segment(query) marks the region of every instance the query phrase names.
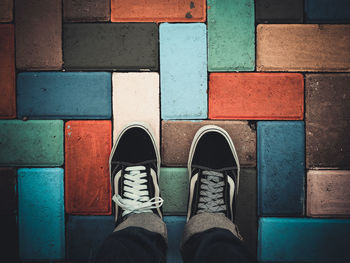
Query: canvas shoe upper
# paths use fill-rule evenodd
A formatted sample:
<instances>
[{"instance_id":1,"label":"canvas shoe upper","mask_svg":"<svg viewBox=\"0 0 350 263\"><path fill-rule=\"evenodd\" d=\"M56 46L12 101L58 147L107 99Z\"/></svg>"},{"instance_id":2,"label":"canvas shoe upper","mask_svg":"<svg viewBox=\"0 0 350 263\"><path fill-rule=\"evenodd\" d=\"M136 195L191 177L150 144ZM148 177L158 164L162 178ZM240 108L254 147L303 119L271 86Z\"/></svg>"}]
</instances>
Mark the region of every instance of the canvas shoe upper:
<instances>
[{"instance_id":1,"label":"canvas shoe upper","mask_svg":"<svg viewBox=\"0 0 350 263\"><path fill-rule=\"evenodd\" d=\"M215 213L220 213L224 215L234 222L235 220L236 200L238 193L240 167L238 157L235 148L231 139L227 132L218 126L208 125L198 129L191 146L188 163L189 179L190 182L187 221L196 214L204 212Z\"/></svg>"},{"instance_id":2,"label":"canvas shoe upper","mask_svg":"<svg viewBox=\"0 0 350 263\"><path fill-rule=\"evenodd\" d=\"M160 197L159 182L160 159L158 149L154 137L150 128L145 123L131 123L122 130L113 147L109 160L111 184L112 188L112 199L114 202L115 221L117 225L129 215L137 213L152 212L162 218L162 212L161 207L164 200Z\"/></svg>"}]
</instances>

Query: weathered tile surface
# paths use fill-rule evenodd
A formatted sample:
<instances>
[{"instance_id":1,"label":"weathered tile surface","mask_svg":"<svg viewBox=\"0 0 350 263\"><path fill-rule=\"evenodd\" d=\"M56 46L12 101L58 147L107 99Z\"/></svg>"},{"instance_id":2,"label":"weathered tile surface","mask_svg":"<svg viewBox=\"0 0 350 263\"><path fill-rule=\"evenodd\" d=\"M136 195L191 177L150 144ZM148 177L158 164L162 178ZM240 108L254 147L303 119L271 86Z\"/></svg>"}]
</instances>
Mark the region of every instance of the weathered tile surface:
<instances>
[{"instance_id":1,"label":"weathered tile surface","mask_svg":"<svg viewBox=\"0 0 350 263\"><path fill-rule=\"evenodd\" d=\"M256 164L256 132L253 127L251 128L246 121L162 121L162 136L161 141L162 164L168 166L187 166L188 157L191 144L195 134L199 128L205 125L217 125L225 129L229 134L232 139L237 151L241 167L254 167Z\"/></svg>"},{"instance_id":2,"label":"weathered tile surface","mask_svg":"<svg viewBox=\"0 0 350 263\"><path fill-rule=\"evenodd\" d=\"M282 0L284 1L276 0L256 0L256 23L303 23L304 8L304 4L303 0Z\"/></svg>"},{"instance_id":3,"label":"weathered tile surface","mask_svg":"<svg viewBox=\"0 0 350 263\"><path fill-rule=\"evenodd\" d=\"M188 175L189 177L187 168L167 168L163 167L160 171L160 176L159 180L161 195L164 200L163 209L163 213L166 215L187 215L188 187L189 182Z\"/></svg>"},{"instance_id":4,"label":"weathered tile surface","mask_svg":"<svg viewBox=\"0 0 350 263\"><path fill-rule=\"evenodd\" d=\"M99 248L102 244L105 239L113 232L114 228L114 216L68 216L67 227L67 260L78 261L92 262L94 259Z\"/></svg>"},{"instance_id":5,"label":"weathered tile surface","mask_svg":"<svg viewBox=\"0 0 350 263\"><path fill-rule=\"evenodd\" d=\"M101 23L99 24L78 23L74 24L64 24L63 44L64 56L64 68L69 69L98 70L138 70L143 69L154 70L158 70L158 28L156 24L150 23Z\"/></svg>"},{"instance_id":6,"label":"weathered tile surface","mask_svg":"<svg viewBox=\"0 0 350 263\"><path fill-rule=\"evenodd\" d=\"M164 222L165 222L167 226L168 236L168 241L167 262L170 263L179 263L183 262L182 259L180 252L180 244L184 227L186 222L186 217L184 216L168 216L164 217Z\"/></svg>"},{"instance_id":7,"label":"weathered tile surface","mask_svg":"<svg viewBox=\"0 0 350 263\"><path fill-rule=\"evenodd\" d=\"M89 22L106 21L110 21L110 0L63 0L63 16L65 22Z\"/></svg>"},{"instance_id":8,"label":"weathered tile surface","mask_svg":"<svg viewBox=\"0 0 350 263\"><path fill-rule=\"evenodd\" d=\"M305 147L304 122L298 121L258 121L257 137L258 179L258 214L261 216L284 216L288 215L295 216L302 216L304 213L304 189L305 167L304 160L305 156L304 151Z\"/></svg>"},{"instance_id":9,"label":"weathered tile surface","mask_svg":"<svg viewBox=\"0 0 350 263\"><path fill-rule=\"evenodd\" d=\"M257 176L256 169L249 168L245 168L240 170L240 176L239 189L237 203L236 222L240 233L243 238L243 242L252 255L256 258L257 248L257 224L258 226L257 217L257 188L256 190Z\"/></svg>"},{"instance_id":10,"label":"weathered tile surface","mask_svg":"<svg viewBox=\"0 0 350 263\"><path fill-rule=\"evenodd\" d=\"M350 130L350 105L349 101L350 95L350 74L323 74L321 75L311 74L306 76L305 86L306 92L306 113L305 117L306 123L306 162L308 168L315 167L335 167L350 168L350 139L348 131Z\"/></svg>"},{"instance_id":11,"label":"weathered tile surface","mask_svg":"<svg viewBox=\"0 0 350 263\"><path fill-rule=\"evenodd\" d=\"M18 170L18 183L19 215L18 219L19 229L19 240L20 258L24 260L63 259L65 256L65 239L64 200L64 171L60 168L22 168Z\"/></svg>"},{"instance_id":12,"label":"weathered tile surface","mask_svg":"<svg viewBox=\"0 0 350 263\"><path fill-rule=\"evenodd\" d=\"M18 248L18 231L17 220L16 215L12 214L14 215L1 215L0 218L0 229L1 233L0 237L1 253L1 260L4 262L12 262L16 263L21 261L19 261Z\"/></svg>"},{"instance_id":13,"label":"weathered tile surface","mask_svg":"<svg viewBox=\"0 0 350 263\"><path fill-rule=\"evenodd\" d=\"M16 52L16 67L20 69L31 70L50 70L61 69L62 65L62 0L42 1L15 0L15 8Z\"/></svg>"},{"instance_id":14,"label":"weathered tile surface","mask_svg":"<svg viewBox=\"0 0 350 263\"><path fill-rule=\"evenodd\" d=\"M13 18L13 0L4 0L0 1L0 22L12 22Z\"/></svg>"},{"instance_id":15,"label":"weathered tile surface","mask_svg":"<svg viewBox=\"0 0 350 263\"><path fill-rule=\"evenodd\" d=\"M162 119L202 119L207 117L207 51L206 28L205 24L200 23L184 24L167 24L160 24L160 67L161 89L161 115Z\"/></svg>"},{"instance_id":16,"label":"weathered tile surface","mask_svg":"<svg viewBox=\"0 0 350 263\"><path fill-rule=\"evenodd\" d=\"M258 258L259 262L325 262L335 262L344 263L350 261L349 245L350 227L350 220L328 219L289 218L260 218L259 227L259 239Z\"/></svg>"},{"instance_id":17,"label":"weathered tile surface","mask_svg":"<svg viewBox=\"0 0 350 263\"><path fill-rule=\"evenodd\" d=\"M350 25L317 25L296 24L292 25L258 25L257 30L257 71L315 71L338 72L346 72L350 71Z\"/></svg>"},{"instance_id":18,"label":"weathered tile surface","mask_svg":"<svg viewBox=\"0 0 350 263\"><path fill-rule=\"evenodd\" d=\"M350 2L347 0L305 0L305 8L306 22L311 23L338 23L336 24L349 23L350 21Z\"/></svg>"},{"instance_id":19,"label":"weathered tile surface","mask_svg":"<svg viewBox=\"0 0 350 263\"><path fill-rule=\"evenodd\" d=\"M0 200L3 200L0 204L0 213L1 215L5 214L10 215L10 214L14 214L17 209L17 197L16 192L17 178L17 174L15 169L11 168L0 168Z\"/></svg>"},{"instance_id":20,"label":"weathered tile surface","mask_svg":"<svg viewBox=\"0 0 350 263\"><path fill-rule=\"evenodd\" d=\"M318 217L350 217L350 171L342 170L309 170L307 174L307 208L306 212L307 216Z\"/></svg>"},{"instance_id":21,"label":"weathered tile surface","mask_svg":"<svg viewBox=\"0 0 350 263\"><path fill-rule=\"evenodd\" d=\"M68 121L65 126L65 200L66 212L72 214L107 215L111 213L111 198L108 160L111 148L112 137L111 134L111 121Z\"/></svg>"},{"instance_id":22,"label":"weathered tile surface","mask_svg":"<svg viewBox=\"0 0 350 263\"><path fill-rule=\"evenodd\" d=\"M140 1L136 0L111 0L111 14L112 22L204 22L206 19L206 0L174 0L170 1L166 0L151 1L143 2L145 4L140 4Z\"/></svg>"},{"instance_id":23,"label":"weathered tile surface","mask_svg":"<svg viewBox=\"0 0 350 263\"><path fill-rule=\"evenodd\" d=\"M1 60L0 69L0 95L0 119L7 118L16 118L16 97L15 74L15 55L14 32L14 26L11 24L0 24L0 62ZM1 11L1 5L0 8Z\"/></svg>"},{"instance_id":24,"label":"weathered tile surface","mask_svg":"<svg viewBox=\"0 0 350 263\"><path fill-rule=\"evenodd\" d=\"M209 71L253 71L255 67L255 43L254 0L233 0L229 1L215 0L208 0L208 67Z\"/></svg>"},{"instance_id":25,"label":"weathered tile surface","mask_svg":"<svg viewBox=\"0 0 350 263\"><path fill-rule=\"evenodd\" d=\"M23 121L17 120L2 120L0 123L0 166L58 166L62 165L64 161L63 150L63 121L56 120L47 121L43 120Z\"/></svg>"},{"instance_id":26,"label":"weathered tile surface","mask_svg":"<svg viewBox=\"0 0 350 263\"><path fill-rule=\"evenodd\" d=\"M288 120L301 120L304 116L304 80L303 75L299 74L281 73L211 73L209 84L209 119L240 119L244 120L251 119Z\"/></svg>"},{"instance_id":27,"label":"weathered tile surface","mask_svg":"<svg viewBox=\"0 0 350 263\"><path fill-rule=\"evenodd\" d=\"M160 132L160 117L159 94L159 73L113 73L113 137L115 142L120 132L125 126L131 122L144 122L149 124L156 138L156 140L159 148Z\"/></svg>"},{"instance_id":28,"label":"weathered tile surface","mask_svg":"<svg viewBox=\"0 0 350 263\"><path fill-rule=\"evenodd\" d=\"M111 74L104 72L94 72L88 73L78 72L74 73L70 72L38 72L32 73L26 72L18 74L17 83L17 106L18 104L17 114L19 118L28 117L38 119L107 119L111 118Z\"/></svg>"}]
</instances>

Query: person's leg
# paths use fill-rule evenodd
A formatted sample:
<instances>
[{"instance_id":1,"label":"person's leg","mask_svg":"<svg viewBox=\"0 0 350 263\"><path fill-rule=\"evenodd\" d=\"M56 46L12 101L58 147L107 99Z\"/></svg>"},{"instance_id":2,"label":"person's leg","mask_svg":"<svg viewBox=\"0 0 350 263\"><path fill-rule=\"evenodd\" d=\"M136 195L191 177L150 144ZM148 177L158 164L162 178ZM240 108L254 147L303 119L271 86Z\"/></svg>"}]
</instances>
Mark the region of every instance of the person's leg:
<instances>
[{"instance_id":1,"label":"person's leg","mask_svg":"<svg viewBox=\"0 0 350 263\"><path fill-rule=\"evenodd\" d=\"M167 238L167 231L166 226L162 219L162 208L163 200L160 196L159 181L160 158L154 137L150 129L145 124L135 123L130 124L121 131L112 150L109 161L112 190L116 227L113 233L105 240L96 257L96 262L165 262L166 258Z\"/></svg>"},{"instance_id":2,"label":"person's leg","mask_svg":"<svg viewBox=\"0 0 350 263\"><path fill-rule=\"evenodd\" d=\"M240 168L238 157L232 141L228 133L220 127L212 125L208 125L199 129L195 136L191 146L188 163L188 167L190 182L187 221L183 236L181 249L184 262L233 262L239 263L256 262L249 255L242 244L235 222L236 204L238 192Z\"/></svg>"}]
</instances>

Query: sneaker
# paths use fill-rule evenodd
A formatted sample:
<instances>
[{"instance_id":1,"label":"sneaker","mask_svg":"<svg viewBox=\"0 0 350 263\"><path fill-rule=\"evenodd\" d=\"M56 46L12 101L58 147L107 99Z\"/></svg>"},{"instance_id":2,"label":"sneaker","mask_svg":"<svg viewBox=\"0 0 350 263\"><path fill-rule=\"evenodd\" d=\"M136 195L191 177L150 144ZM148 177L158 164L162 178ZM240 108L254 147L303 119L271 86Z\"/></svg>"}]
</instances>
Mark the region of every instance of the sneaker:
<instances>
[{"instance_id":1,"label":"sneaker","mask_svg":"<svg viewBox=\"0 0 350 263\"><path fill-rule=\"evenodd\" d=\"M162 218L162 212L161 207L164 200L160 197L159 182L160 159L158 149L153 135L150 128L146 124L140 123L131 123L122 130L113 147L109 160L109 164L112 192L112 199L115 204L114 209L116 226L130 215L134 214L147 212L156 214Z\"/></svg>"},{"instance_id":2,"label":"sneaker","mask_svg":"<svg viewBox=\"0 0 350 263\"><path fill-rule=\"evenodd\" d=\"M205 212L212 213L220 213L224 215L234 222L235 220L236 201L238 192L240 167L238 157L232 141L228 133L223 129L214 125L207 125L198 130L193 140L189 155L188 166L190 186L189 195L187 221L194 215Z\"/></svg>"}]
</instances>

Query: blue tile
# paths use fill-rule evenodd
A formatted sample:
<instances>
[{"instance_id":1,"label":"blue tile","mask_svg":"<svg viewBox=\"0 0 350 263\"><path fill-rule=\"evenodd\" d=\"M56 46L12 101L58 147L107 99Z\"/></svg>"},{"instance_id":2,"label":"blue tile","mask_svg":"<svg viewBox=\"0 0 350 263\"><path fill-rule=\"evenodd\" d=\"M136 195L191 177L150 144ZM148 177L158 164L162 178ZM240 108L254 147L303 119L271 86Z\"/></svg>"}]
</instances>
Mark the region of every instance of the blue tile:
<instances>
[{"instance_id":1,"label":"blue tile","mask_svg":"<svg viewBox=\"0 0 350 263\"><path fill-rule=\"evenodd\" d=\"M83 260L91 262L94 259L99 248L102 244L105 239L113 232L114 228L114 216L69 216L67 226L67 258L70 260Z\"/></svg>"},{"instance_id":2,"label":"blue tile","mask_svg":"<svg viewBox=\"0 0 350 263\"><path fill-rule=\"evenodd\" d=\"M101 72L30 72L26 72L18 74L17 85L17 110L19 118L28 117L32 119L107 119L111 118L111 73Z\"/></svg>"},{"instance_id":3,"label":"blue tile","mask_svg":"<svg viewBox=\"0 0 350 263\"><path fill-rule=\"evenodd\" d=\"M23 168L18 170L18 177L19 233L19 240L20 258L24 260L63 259L65 256L65 237L64 204L63 169L59 168Z\"/></svg>"},{"instance_id":4,"label":"blue tile","mask_svg":"<svg viewBox=\"0 0 350 263\"><path fill-rule=\"evenodd\" d=\"M346 23L350 22L350 0L305 0L305 6L306 22L313 23Z\"/></svg>"},{"instance_id":5,"label":"blue tile","mask_svg":"<svg viewBox=\"0 0 350 263\"><path fill-rule=\"evenodd\" d=\"M330 219L291 218L260 218L259 227L258 258L259 262L316 262L320 263L327 262L336 262L341 263L350 262L350 253L349 249L350 237L350 220Z\"/></svg>"},{"instance_id":6,"label":"blue tile","mask_svg":"<svg viewBox=\"0 0 350 263\"><path fill-rule=\"evenodd\" d=\"M180 244L184 227L186 222L186 217L184 216L165 216L164 220L167 226L168 236L168 243L167 262L170 263L179 263L183 262L182 259L180 252Z\"/></svg>"},{"instance_id":7,"label":"blue tile","mask_svg":"<svg viewBox=\"0 0 350 263\"><path fill-rule=\"evenodd\" d=\"M207 48L206 25L202 23L180 24L171 24L165 23L160 25L160 64L161 98L161 115L162 119L202 119L207 117Z\"/></svg>"},{"instance_id":8,"label":"blue tile","mask_svg":"<svg viewBox=\"0 0 350 263\"><path fill-rule=\"evenodd\" d=\"M300 121L260 121L258 124L257 154L258 160L258 214L261 216L283 216L287 215L300 216L304 214L304 198L305 158L305 141L304 122Z\"/></svg>"}]
</instances>

